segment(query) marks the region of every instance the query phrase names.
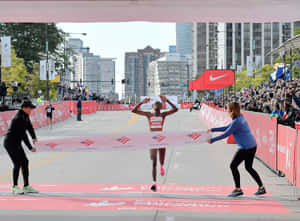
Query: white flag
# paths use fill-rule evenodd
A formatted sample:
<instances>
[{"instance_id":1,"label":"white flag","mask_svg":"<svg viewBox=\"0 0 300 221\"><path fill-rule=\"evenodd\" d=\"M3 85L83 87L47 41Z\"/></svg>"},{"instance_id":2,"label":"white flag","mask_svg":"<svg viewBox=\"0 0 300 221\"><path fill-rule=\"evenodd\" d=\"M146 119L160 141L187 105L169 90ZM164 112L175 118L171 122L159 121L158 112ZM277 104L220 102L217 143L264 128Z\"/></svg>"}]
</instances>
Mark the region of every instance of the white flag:
<instances>
[{"instance_id":1,"label":"white flag","mask_svg":"<svg viewBox=\"0 0 300 221\"><path fill-rule=\"evenodd\" d=\"M55 80L56 73L55 70L55 61L53 60L49 60L48 63L49 67L48 71L49 69L49 80Z\"/></svg>"},{"instance_id":2,"label":"white flag","mask_svg":"<svg viewBox=\"0 0 300 221\"><path fill-rule=\"evenodd\" d=\"M10 67L11 65L11 37L9 36L7 37L1 37L2 53L1 52L2 56L2 67Z\"/></svg>"},{"instance_id":3,"label":"white flag","mask_svg":"<svg viewBox=\"0 0 300 221\"><path fill-rule=\"evenodd\" d=\"M46 72L47 72L46 64L46 60L41 60L40 63L40 80L47 80Z\"/></svg>"},{"instance_id":4,"label":"white flag","mask_svg":"<svg viewBox=\"0 0 300 221\"><path fill-rule=\"evenodd\" d=\"M252 56L247 56L247 76L253 76L253 60Z\"/></svg>"}]
</instances>

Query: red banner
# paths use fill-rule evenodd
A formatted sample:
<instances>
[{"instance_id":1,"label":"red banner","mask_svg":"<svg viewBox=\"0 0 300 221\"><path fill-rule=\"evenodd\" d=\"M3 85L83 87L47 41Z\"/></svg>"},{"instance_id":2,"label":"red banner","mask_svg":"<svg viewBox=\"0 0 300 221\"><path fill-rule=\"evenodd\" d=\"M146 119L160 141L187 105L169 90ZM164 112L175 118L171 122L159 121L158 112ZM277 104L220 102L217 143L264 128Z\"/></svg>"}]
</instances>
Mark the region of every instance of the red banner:
<instances>
[{"instance_id":1,"label":"red banner","mask_svg":"<svg viewBox=\"0 0 300 221\"><path fill-rule=\"evenodd\" d=\"M269 120L269 116L261 114L248 112L243 112L243 114L247 121L252 132L255 137L257 144L257 156L258 156L270 166L274 169L276 170L276 159L277 151L276 147L277 125L276 121Z\"/></svg>"},{"instance_id":2,"label":"red banner","mask_svg":"<svg viewBox=\"0 0 300 221\"><path fill-rule=\"evenodd\" d=\"M198 79L190 82L189 86L189 90L212 90L224 88L233 85L235 81L235 72L232 70L206 70Z\"/></svg>"},{"instance_id":3,"label":"red banner","mask_svg":"<svg viewBox=\"0 0 300 221\"><path fill-rule=\"evenodd\" d=\"M292 184L296 184L294 183L295 167L295 155L296 135L296 130L292 128L281 125L278 125L278 170L284 173L285 175Z\"/></svg>"},{"instance_id":4,"label":"red banner","mask_svg":"<svg viewBox=\"0 0 300 221\"><path fill-rule=\"evenodd\" d=\"M180 106L181 109L188 109L192 107L193 105L193 103L182 103Z\"/></svg>"}]
</instances>

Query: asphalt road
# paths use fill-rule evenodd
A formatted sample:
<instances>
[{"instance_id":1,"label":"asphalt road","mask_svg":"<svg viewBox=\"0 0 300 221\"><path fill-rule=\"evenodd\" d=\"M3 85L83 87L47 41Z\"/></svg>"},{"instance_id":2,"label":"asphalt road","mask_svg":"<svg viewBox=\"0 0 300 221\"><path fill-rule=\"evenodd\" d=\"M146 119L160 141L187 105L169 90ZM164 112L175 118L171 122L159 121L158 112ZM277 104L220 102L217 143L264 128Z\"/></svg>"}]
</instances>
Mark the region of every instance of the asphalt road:
<instances>
[{"instance_id":1,"label":"asphalt road","mask_svg":"<svg viewBox=\"0 0 300 221\"><path fill-rule=\"evenodd\" d=\"M65 153L27 153L30 160L30 178L32 185L41 191L41 195L11 196L9 192L11 177L11 162L1 146L0 151L0 216L1 220L9 221L13 220L32 221L38 220L49 221L54 219L75 221L80 220L118 220L131 221L140 220L147 221L232 220L300 220L300 202L294 200L299 192L292 187L285 178L278 177L256 159L255 167L261 176L269 193L265 198L255 198L251 196L256 189L255 184L247 173L242 164L240 168L242 184L247 196L236 199L229 199L225 196L234 188L229 166L231 159L236 149L236 145L228 145L223 142L213 144L189 145L168 149L165 163L166 175L159 178L159 193L151 193L148 188L151 183L151 163L148 150L83 153L79 152ZM37 130L38 139L44 139L65 136L81 136L116 133L121 134L125 132L140 133L148 132L148 127L146 119L132 114L128 111L118 112L100 112L91 115L83 116L83 122L78 122L72 118L54 125L53 129L43 128ZM172 116L168 117L165 123L165 131L202 130L208 129L199 119L197 111L190 113L186 110L182 110Z\"/></svg>"}]
</instances>

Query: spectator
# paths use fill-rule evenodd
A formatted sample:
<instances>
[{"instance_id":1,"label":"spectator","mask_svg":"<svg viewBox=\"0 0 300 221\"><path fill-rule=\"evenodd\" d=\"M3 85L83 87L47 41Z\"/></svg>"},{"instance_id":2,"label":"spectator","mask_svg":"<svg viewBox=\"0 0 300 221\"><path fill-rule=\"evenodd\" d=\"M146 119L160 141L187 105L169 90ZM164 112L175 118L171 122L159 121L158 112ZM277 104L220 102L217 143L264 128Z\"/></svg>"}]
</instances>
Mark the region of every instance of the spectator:
<instances>
[{"instance_id":1,"label":"spectator","mask_svg":"<svg viewBox=\"0 0 300 221\"><path fill-rule=\"evenodd\" d=\"M280 105L281 104L277 103L273 106L275 106L275 108L272 112L270 116L270 118L274 117L278 117L283 120L283 118L284 112L281 110Z\"/></svg>"},{"instance_id":2,"label":"spectator","mask_svg":"<svg viewBox=\"0 0 300 221\"><path fill-rule=\"evenodd\" d=\"M81 97L80 97L77 102L77 121L82 121L81 117L82 113L81 114L82 110L82 106Z\"/></svg>"},{"instance_id":3,"label":"spectator","mask_svg":"<svg viewBox=\"0 0 300 221\"><path fill-rule=\"evenodd\" d=\"M222 96L213 98L213 102L215 106L223 107L225 104L236 101L240 103L243 110L266 113L271 114L270 116L276 115L277 116L282 117L282 112L285 111L287 118L280 123L291 126L295 125L292 123L293 119L297 119L299 114L300 108L300 79L295 79L292 81L285 81L281 79L274 83L270 82L264 82L258 86L249 86L249 88L242 88L241 91L234 94L223 94Z\"/></svg>"},{"instance_id":4,"label":"spectator","mask_svg":"<svg viewBox=\"0 0 300 221\"><path fill-rule=\"evenodd\" d=\"M278 123L281 124L295 128L295 121L299 121L300 119L300 112L292 106L290 100L286 100L284 104L284 108L285 112L283 119L284 120L278 119Z\"/></svg>"}]
</instances>

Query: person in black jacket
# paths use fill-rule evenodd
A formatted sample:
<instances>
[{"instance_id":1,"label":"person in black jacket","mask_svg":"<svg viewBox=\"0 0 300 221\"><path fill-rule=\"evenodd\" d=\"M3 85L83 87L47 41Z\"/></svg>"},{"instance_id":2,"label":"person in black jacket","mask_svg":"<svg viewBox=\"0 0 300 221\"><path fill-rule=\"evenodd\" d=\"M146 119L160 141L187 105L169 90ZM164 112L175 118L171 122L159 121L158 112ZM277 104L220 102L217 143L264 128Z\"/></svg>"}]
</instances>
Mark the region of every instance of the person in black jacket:
<instances>
[{"instance_id":1,"label":"person in black jacket","mask_svg":"<svg viewBox=\"0 0 300 221\"><path fill-rule=\"evenodd\" d=\"M34 145L37 141L37 138L30 120L29 116L31 112L35 107L29 100L25 100L22 105L21 108L13 118L11 122L8 130L4 140L4 146L7 152L13 163L14 168L13 169L13 184L12 191L14 194L35 193L39 192L33 188L29 184L29 168L28 166L29 162L27 158L23 148L21 144L23 141L31 152L36 152L36 148L33 147L28 138L26 131L28 131L32 138ZM24 182L24 186L22 190L18 186L19 172L21 168L22 170Z\"/></svg>"},{"instance_id":2,"label":"person in black jacket","mask_svg":"<svg viewBox=\"0 0 300 221\"><path fill-rule=\"evenodd\" d=\"M82 108L82 104L81 97L79 97L77 103L77 121L82 121L81 116L82 112L81 114Z\"/></svg>"}]
</instances>

